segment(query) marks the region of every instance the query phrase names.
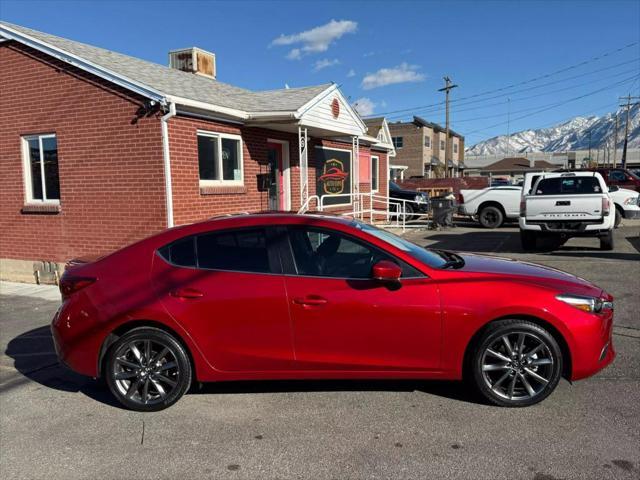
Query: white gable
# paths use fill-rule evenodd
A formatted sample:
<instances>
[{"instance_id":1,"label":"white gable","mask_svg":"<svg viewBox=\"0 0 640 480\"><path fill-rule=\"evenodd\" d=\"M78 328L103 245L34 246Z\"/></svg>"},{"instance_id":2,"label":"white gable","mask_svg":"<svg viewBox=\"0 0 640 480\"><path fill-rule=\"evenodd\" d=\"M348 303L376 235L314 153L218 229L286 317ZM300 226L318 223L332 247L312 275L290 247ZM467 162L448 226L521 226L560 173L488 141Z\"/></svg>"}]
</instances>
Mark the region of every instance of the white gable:
<instances>
[{"instance_id":1,"label":"white gable","mask_svg":"<svg viewBox=\"0 0 640 480\"><path fill-rule=\"evenodd\" d=\"M348 103L338 88L335 86L324 92L303 108L300 113L300 125L308 127L321 129L341 135L358 136L366 134L366 127L356 112ZM335 109L333 105L337 103L339 108ZM335 110L338 110L338 116L334 116Z\"/></svg>"}]
</instances>

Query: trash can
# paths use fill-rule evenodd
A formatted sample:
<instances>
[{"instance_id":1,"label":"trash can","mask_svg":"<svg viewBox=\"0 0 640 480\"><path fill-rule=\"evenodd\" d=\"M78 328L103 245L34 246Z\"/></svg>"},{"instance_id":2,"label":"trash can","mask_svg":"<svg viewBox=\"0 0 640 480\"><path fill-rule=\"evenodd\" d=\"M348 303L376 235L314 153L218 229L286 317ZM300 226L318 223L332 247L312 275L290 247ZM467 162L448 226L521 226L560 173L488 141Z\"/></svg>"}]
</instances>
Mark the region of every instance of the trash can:
<instances>
[{"instance_id":1,"label":"trash can","mask_svg":"<svg viewBox=\"0 0 640 480\"><path fill-rule=\"evenodd\" d=\"M453 226L453 214L455 210L455 197L452 192L450 194L430 198L433 215L433 227L438 227Z\"/></svg>"}]
</instances>

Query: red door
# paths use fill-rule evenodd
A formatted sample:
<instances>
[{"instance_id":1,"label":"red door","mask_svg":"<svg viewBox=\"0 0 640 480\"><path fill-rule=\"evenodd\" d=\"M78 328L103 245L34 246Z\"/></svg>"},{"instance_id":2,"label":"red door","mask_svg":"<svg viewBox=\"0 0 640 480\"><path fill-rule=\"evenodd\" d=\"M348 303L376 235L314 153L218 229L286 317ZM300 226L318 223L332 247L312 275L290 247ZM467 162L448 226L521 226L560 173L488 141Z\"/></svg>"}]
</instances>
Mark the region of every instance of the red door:
<instances>
[{"instance_id":1,"label":"red door","mask_svg":"<svg viewBox=\"0 0 640 480\"><path fill-rule=\"evenodd\" d=\"M187 238L173 244L164 254L168 261L159 255L155 258L152 276L155 280L156 292L167 310L189 333L211 365L220 371L256 371L285 370L293 368L293 353L289 313L283 276L271 273L274 268L271 255L267 251L265 229L241 230L209 233ZM194 252L197 247L197 266Z\"/></svg>"},{"instance_id":2,"label":"red door","mask_svg":"<svg viewBox=\"0 0 640 480\"><path fill-rule=\"evenodd\" d=\"M367 245L336 233L318 232L303 227L291 230L291 239L298 275L287 276L285 282L291 308L296 356L301 369L370 371L395 370L438 370L440 363L441 321L440 299L437 288L429 278L402 279L400 288L388 287L368 278L372 264L385 257L378 252L369 250Z\"/></svg>"}]
</instances>

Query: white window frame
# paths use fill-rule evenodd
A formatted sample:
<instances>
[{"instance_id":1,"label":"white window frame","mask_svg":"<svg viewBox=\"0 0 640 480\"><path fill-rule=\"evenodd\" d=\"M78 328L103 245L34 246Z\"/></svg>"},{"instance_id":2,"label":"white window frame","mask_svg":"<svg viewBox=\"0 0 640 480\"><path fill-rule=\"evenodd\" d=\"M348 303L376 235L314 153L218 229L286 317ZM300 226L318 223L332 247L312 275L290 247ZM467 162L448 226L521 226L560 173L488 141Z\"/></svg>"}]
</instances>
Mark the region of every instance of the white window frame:
<instances>
[{"instance_id":1,"label":"white window frame","mask_svg":"<svg viewBox=\"0 0 640 480\"><path fill-rule=\"evenodd\" d=\"M427 135L425 135L424 140L424 147L427 148L431 148L431 137Z\"/></svg>"},{"instance_id":2,"label":"white window frame","mask_svg":"<svg viewBox=\"0 0 640 480\"><path fill-rule=\"evenodd\" d=\"M215 180L199 179L199 185L203 187L212 186L244 186L244 170L243 147L243 140L241 135L222 133L212 131L198 130L196 140L200 136L218 139L217 146L218 144L217 159L218 164L217 166L221 177L223 177L224 173L222 169L222 139L229 139L239 141L239 158L240 180L223 180L225 179Z\"/></svg>"},{"instance_id":3,"label":"white window frame","mask_svg":"<svg viewBox=\"0 0 640 480\"><path fill-rule=\"evenodd\" d=\"M374 193L379 192L380 184L380 160L379 156L375 155L373 155L369 158L371 158L371 163L370 167L371 171L371 191ZM375 158L376 172L377 188L374 188L373 183L373 174L374 170L373 166L374 164L374 160Z\"/></svg>"},{"instance_id":4,"label":"white window frame","mask_svg":"<svg viewBox=\"0 0 640 480\"><path fill-rule=\"evenodd\" d=\"M398 150L403 148L404 144L404 137L402 136L395 136L397 137L392 137L392 144L394 147L394 148L398 149ZM403 145L397 146L396 144L399 138L400 142Z\"/></svg>"},{"instance_id":5,"label":"white window frame","mask_svg":"<svg viewBox=\"0 0 640 480\"><path fill-rule=\"evenodd\" d=\"M458 153L458 144L459 143L455 142L453 144L453 153L456 154Z\"/></svg>"},{"instance_id":6,"label":"white window frame","mask_svg":"<svg viewBox=\"0 0 640 480\"><path fill-rule=\"evenodd\" d=\"M46 187L44 171L44 164L42 140L46 138L56 138L56 146L57 144L57 138L55 133L42 134L26 135L21 137L21 141L23 165L23 174L25 194L25 204L39 204L60 205L60 199L48 199L46 193ZM43 199L33 199L33 187L31 173L30 154L28 141L38 139L40 160L40 172L42 185Z\"/></svg>"},{"instance_id":7,"label":"white window frame","mask_svg":"<svg viewBox=\"0 0 640 480\"><path fill-rule=\"evenodd\" d=\"M446 144L445 140L440 140L440 150L442 151L446 149Z\"/></svg>"}]
</instances>

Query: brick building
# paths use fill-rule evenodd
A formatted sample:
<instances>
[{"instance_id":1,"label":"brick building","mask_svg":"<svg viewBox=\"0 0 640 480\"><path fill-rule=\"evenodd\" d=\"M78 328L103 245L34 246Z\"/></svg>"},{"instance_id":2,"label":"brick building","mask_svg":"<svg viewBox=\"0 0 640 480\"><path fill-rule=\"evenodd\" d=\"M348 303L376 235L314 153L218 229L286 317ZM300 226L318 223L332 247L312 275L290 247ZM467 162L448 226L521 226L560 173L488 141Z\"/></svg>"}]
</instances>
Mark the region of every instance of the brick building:
<instances>
[{"instance_id":1,"label":"brick building","mask_svg":"<svg viewBox=\"0 0 640 480\"><path fill-rule=\"evenodd\" d=\"M217 82L215 56L199 49L170 52L170 68L8 23L0 22L0 229L0 278L31 281L75 257L106 253L171 226L202 220L213 216L244 211L291 210L315 206L314 195L323 196L329 212L351 209L357 194L371 190L372 177L382 195L387 195L388 155L394 148L367 134L367 128L335 84L256 92Z\"/></svg>"},{"instance_id":2,"label":"brick building","mask_svg":"<svg viewBox=\"0 0 640 480\"><path fill-rule=\"evenodd\" d=\"M397 179L401 178L405 179L424 176L428 178L433 178L444 175L445 171L447 176L458 176L464 168L464 137L453 130L449 130L450 146L449 164L445 166L446 132L445 128L439 125L414 116L412 122L398 122L390 123L389 127L397 155L390 167L392 171L392 176Z\"/></svg>"}]
</instances>

